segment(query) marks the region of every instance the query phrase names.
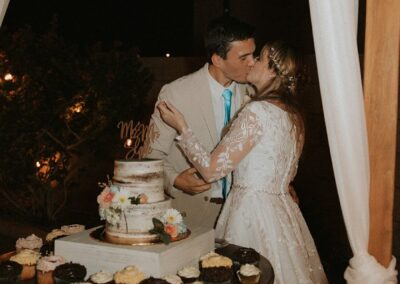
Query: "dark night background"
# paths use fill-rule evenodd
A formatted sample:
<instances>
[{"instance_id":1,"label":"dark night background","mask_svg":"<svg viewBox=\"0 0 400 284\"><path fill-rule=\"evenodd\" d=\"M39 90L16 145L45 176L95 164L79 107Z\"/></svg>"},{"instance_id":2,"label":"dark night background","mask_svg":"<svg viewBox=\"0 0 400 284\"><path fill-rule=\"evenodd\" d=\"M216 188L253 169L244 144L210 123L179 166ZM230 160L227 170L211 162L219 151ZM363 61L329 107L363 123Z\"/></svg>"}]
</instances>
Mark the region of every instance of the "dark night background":
<instances>
[{"instance_id":1,"label":"dark night background","mask_svg":"<svg viewBox=\"0 0 400 284\"><path fill-rule=\"evenodd\" d=\"M267 1L257 0L242 1L212 0L137 1L117 0L91 1L81 1L73 0L69 1L39 0L35 1L11 0L3 22L3 27L12 30L25 25L29 25L37 32L46 31L54 15L57 15L59 31L65 40L78 46L95 43L100 41L108 45L118 40L126 45L137 47L141 56L162 56L169 52L173 56L196 56L203 55L202 35L209 20L226 12L255 26L258 45L272 39L282 39L290 42L306 53L313 53L313 46L311 24L308 1L304 0L271 0ZM362 54L364 38L365 1L360 1L359 34L359 49Z\"/></svg>"}]
</instances>

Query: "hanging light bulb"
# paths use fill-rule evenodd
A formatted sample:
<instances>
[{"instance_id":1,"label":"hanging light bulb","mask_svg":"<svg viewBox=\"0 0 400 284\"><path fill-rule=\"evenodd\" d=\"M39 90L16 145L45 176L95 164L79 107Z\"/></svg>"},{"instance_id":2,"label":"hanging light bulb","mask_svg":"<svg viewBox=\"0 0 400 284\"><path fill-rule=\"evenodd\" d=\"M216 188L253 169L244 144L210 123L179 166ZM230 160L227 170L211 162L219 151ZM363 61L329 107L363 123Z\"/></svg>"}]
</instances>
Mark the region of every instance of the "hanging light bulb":
<instances>
[{"instance_id":1,"label":"hanging light bulb","mask_svg":"<svg viewBox=\"0 0 400 284\"><path fill-rule=\"evenodd\" d=\"M126 146L129 147L132 145L132 139L128 138L125 143Z\"/></svg>"}]
</instances>

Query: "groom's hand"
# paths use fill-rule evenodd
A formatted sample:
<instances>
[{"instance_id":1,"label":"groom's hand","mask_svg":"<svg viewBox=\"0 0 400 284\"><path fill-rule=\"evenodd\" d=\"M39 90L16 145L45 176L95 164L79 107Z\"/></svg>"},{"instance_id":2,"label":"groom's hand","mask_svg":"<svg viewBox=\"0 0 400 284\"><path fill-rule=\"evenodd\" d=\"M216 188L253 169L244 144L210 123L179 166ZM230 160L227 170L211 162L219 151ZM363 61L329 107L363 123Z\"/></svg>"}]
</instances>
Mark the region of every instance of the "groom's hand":
<instances>
[{"instance_id":1,"label":"groom's hand","mask_svg":"<svg viewBox=\"0 0 400 284\"><path fill-rule=\"evenodd\" d=\"M186 193L193 195L196 194L209 190L211 188L211 184L206 182L201 178L196 175L197 171L195 168L190 168L180 173L176 178L174 182L174 186L179 189Z\"/></svg>"}]
</instances>

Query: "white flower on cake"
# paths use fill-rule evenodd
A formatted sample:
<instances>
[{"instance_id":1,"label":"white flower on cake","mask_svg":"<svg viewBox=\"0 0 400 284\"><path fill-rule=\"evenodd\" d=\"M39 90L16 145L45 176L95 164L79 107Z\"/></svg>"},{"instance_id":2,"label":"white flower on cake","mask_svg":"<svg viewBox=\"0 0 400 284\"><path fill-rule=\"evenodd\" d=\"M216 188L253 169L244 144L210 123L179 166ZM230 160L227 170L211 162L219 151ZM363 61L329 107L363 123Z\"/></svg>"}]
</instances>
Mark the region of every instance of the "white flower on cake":
<instances>
[{"instance_id":1,"label":"white flower on cake","mask_svg":"<svg viewBox=\"0 0 400 284\"><path fill-rule=\"evenodd\" d=\"M112 200L112 207L115 208L119 208L122 210L124 209L131 204L129 197L129 195L124 191L120 191L116 192Z\"/></svg>"},{"instance_id":2,"label":"white flower on cake","mask_svg":"<svg viewBox=\"0 0 400 284\"><path fill-rule=\"evenodd\" d=\"M183 219L181 214L175 209L169 208L171 209L168 209L162 218L163 219L162 222L168 224L172 224L174 225L182 223L182 221Z\"/></svg>"}]
</instances>

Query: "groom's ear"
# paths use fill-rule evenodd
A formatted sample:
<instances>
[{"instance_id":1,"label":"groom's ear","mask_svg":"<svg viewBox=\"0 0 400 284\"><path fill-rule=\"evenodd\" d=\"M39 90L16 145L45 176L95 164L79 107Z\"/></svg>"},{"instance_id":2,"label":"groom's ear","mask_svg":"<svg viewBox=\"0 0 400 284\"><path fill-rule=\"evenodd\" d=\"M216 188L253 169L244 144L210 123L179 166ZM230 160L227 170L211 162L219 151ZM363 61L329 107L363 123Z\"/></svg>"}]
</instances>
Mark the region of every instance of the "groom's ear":
<instances>
[{"instance_id":1,"label":"groom's ear","mask_svg":"<svg viewBox=\"0 0 400 284\"><path fill-rule=\"evenodd\" d=\"M213 65L219 68L223 65L222 64L223 58L218 55L214 53L211 57L211 61Z\"/></svg>"}]
</instances>

